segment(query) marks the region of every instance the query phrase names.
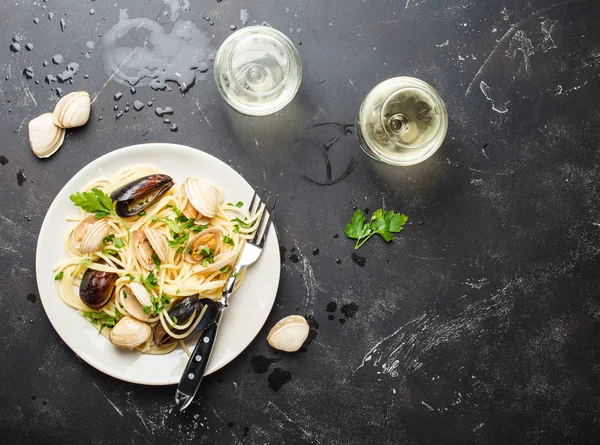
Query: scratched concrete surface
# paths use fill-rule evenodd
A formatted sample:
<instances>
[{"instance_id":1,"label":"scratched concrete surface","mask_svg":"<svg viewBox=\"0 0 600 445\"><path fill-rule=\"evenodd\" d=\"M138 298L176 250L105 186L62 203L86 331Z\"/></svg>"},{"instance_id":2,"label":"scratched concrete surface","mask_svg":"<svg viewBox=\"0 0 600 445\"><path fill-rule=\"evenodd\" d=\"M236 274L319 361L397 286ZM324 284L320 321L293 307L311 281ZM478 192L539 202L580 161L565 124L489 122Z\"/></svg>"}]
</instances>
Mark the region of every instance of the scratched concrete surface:
<instances>
[{"instance_id":1,"label":"scratched concrete surface","mask_svg":"<svg viewBox=\"0 0 600 445\"><path fill-rule=\"evenodd\" d=\"M416 444L597 443L600 420L600 299L598 281L600 235L599 140L600 2L551 0L249 1L235 0L191 2L188 12L180 10L186 2L165 2L207 34L215 48L231 33L230 25L241 27L240 9L248 9L251 23L265 21L287 33L298 45L304 68L304 80L294 103L273 117L252 119L228 110L212 82L212 70L184 95L140 87L134 96L103 70L101 36L117 23L120 9L128 8L129 17L147 17L169 28L171 10L160 1L13 1L0 4L0 96L2 140L0 147L0 301L2 306L0 377L0 442L7 444L127 443L138 444ZM49 203L69 178L90 161L117 148L146 141L171 142L194 146L225 160L255 185L277 191L281 197L276 221L283 249L282 275L277 301L264 329L238 358L204 382L201 395L184 415L172 411L174 387L140 387L105 376L77 358L52 329L38 299L34 268L36 238ZM378 82L396 75L414 75L434 85L446 102L450 118L447 140L437 154L421 165L396 170L369 161L356 144L353 125L362 97ZM69 133L61 150L49 160L37 160L27 146L27 121L54 107L57 86L67 92L85 89L96 98L89 124ZM359 251L367 262L362 268L351 260L353 242L344 238L343 229L355 206L372 211L382 206L406 212L411 222L391 245L374 238ZM302 354L277 354L266 345L266 332L278 319L293 312L312 316L313 339ZM119 107L136 99L174 108L175 133L148 107L126 113L117 121L113 95L122 91ZM72 62L81 64L72 84L43 81ZM59 67L50 60L58 53L65 59ZM9 49L16 35L21 50ZM30 80L22 72L29 66L34 74Z\"/></svg>"}]
</instances>

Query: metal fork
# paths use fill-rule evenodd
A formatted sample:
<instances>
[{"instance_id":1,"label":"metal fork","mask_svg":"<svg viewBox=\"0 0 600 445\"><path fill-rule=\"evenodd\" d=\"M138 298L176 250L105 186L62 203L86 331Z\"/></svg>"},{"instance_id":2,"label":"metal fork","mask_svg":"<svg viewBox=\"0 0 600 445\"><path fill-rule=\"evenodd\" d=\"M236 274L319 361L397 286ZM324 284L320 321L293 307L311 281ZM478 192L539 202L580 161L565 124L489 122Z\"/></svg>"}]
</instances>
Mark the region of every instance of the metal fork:
<instances>
[{"instance_id":1,"label":"metal fork","mask_svg":"<svg viewBox=\"0 0 600 445\"><path fill-rule=\"evenodd\" d=\"M207 365L209 361L224 309L229 306L229 297L233 293L237 278L244 269L257 261L263 250L272 222L274 212L277 202L278 196L275 196L272 206L268 212L271 194L263 191L261 199L255 191L248 210L252 219L262 210L263 212L252 239L246 242L230 275L222 291L221 299L214 304L218 305L214 322L208 326L201 336L186 366L178 386L175 397L175 405L181 411L188 407L199 389Z\"/></svg>"}]
</instances>

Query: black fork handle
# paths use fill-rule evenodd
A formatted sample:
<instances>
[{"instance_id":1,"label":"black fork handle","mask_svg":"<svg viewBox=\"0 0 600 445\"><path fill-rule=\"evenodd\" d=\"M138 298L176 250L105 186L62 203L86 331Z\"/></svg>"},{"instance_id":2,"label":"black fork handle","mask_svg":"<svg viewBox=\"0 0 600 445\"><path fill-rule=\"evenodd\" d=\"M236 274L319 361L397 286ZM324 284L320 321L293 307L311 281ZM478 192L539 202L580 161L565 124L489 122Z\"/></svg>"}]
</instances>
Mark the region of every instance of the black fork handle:
<instances>
[{"instance_id":1,"label":"black fork handle","mask_svg":"<svg viewBox=\"0 0 600 445\"><path fill-rule=\"evenodd\" d=\"M187 364L180 381L176 392L175 401L176 407L181 411L185 410L192 401L200 386L213 349L221 319L223 308L219 308L219 311L214 321L201 335Z\"/></svg>"}]
</instances>

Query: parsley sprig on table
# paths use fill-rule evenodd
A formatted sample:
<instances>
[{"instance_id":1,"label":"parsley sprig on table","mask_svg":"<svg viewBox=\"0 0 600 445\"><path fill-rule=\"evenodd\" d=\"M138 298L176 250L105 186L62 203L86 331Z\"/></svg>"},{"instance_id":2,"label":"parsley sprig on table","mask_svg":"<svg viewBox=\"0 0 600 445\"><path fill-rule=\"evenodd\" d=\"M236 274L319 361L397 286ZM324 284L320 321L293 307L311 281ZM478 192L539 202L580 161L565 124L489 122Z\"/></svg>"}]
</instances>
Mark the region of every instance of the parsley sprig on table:
<instances>
[{"instance_id":1,"label":"parsley sprig on table","mask_svg":"<svg viewBox=\"0 0 600 445\"><path fill-rule=\"evenodd\" d=\"M69 196L70 200L77 206L81 208L86 212L94 214L96 218L101 219L112 214L125 226L128 237L127 242L130 243L130 235L128 227L116 212L113 206L113 200L101 190L94 187L91 191L78 192Z\"/></svg>"},{"instance_id":2,"label":"parsley sprig on table","mask_svg":"<svg viewBox=\"0 0 600 445\"><path fill-rule=\"evenodd\" d=\"M385 241L389 242L393 240L393 233L399 233L408 219L406 215L389 210L385 212L381 208L373 213L370 222L366 222L365 214L359 209L354 214L349 224L346 225L345 232L346 236L352 239L356 239L355 250L358 249L375 234L380 234Z\"/></svg>"}]
</instances>

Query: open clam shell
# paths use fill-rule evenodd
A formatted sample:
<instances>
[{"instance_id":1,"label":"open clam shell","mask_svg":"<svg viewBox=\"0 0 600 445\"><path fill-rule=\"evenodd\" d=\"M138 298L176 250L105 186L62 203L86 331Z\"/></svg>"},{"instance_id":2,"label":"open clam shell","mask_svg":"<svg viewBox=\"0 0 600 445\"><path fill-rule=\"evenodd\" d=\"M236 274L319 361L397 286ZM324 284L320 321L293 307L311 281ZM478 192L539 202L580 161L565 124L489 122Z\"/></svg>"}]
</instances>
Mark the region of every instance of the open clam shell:
<instances>
[{"instance_id":1,"label":"open clam shell","mask_svg":"<svg viewBox=\"0 0 600 445\"><path fill-rule=\"evenodd\" d=\"M125 316L117 322L110 332L109 339L112 344L118 346L132 349L140 345L146 341L152 333L151 327L146 323L129 316Z\"/></svg>"},{"instance_id":2,"label":"open clam shell","mask_svg":"<svg viewBox=\"0 0 600 445\"><path fill-rule=\"evenodd\" d=\"M210 249L210 253L213 254L218 251L222 243L223 234L221 230L217 228L212 228L200 232L191 238L183 253L184 260L190 263L202 263L206 256L202 251L202 250L207 248Z\"/></svg>"},{"instance_id":3,"label":"open clam shell","mask_svg":"<svg viewBox=\"0 0 600 445\"><path fill-rule=\"evenodd\" d=\"M184 182L184 189L190 205L201 215L211 219L216 215L219 205L223 202L223 197L219 190L214 187L211 183L197 178L187 178Z\"/></svg>"},{"instance_id":4,"label":"open clam shell","mask_svg":"<svg viewBox=\"0 0 600 445\"><path fill-rule=\"evenodd\" d=\"M57 126L53 123L53 113L45 113L33 119L28 123L29 135L29 140L30 146L35 155L41 158L47 158L56 152L63 143L65 135L65 129Z\"/></svg>"},{"instance_id":5,"label":"open clam shell","mask_svg":"<svg viewBox=\"0 0 600 445\"><path fill-rule=\"evenodd\" d=\"M73 92L61 98L56 105L53 113L52 114L54 126L55 125L62 128L74 128L86 124L89 119L91 107L91 103L89 93L82 91L77 92Z\"/></svg>"},{"instance_id":6,"label":"open clam shell","mask_svg":"<svg viewBox=\"0 0 600 445\"><path fill-rule=\"evenodd\" d=\"M76 250L83 254L87 254L98 251L102 248L104 238L109 235L109 226L107 221L103 219L99 219L92 215L81 221L72 233L69 240L72 247Z\"/></svg>"},{"instance_id":7,"label":"open clam shell","mask_svg":"<svg viewBox=\"0 0 600 445\"><path fill-rule=\"evenodd\" d=\"M235 259L238 253L234 251L229 251L219 254L214 257L214 262L206 264L206 266L199 264L192 269L193 272L199 274L206 274L214 272L219 270L227 266L232 264Z\"/></svg>"},{"instance_id":8,"label":"open clam shell","mask_svg":"<svg viewBox=\"0 0 600 445\"><path fill-rule=\"evenodd\" d=\"M133 247L133 251L141 266L148 270L153 270L156 266L155 259L157 259L161 262L168 262L169 247L166 238L163 236L156 230L146 226L142 229L136 231L132 233Z\"/></svg>"},{"instance_id":9,"label":"open clam shell","mask_svg":"<svg viewBox=\"0 0 600 445\"><path fill-rule=\"evenodd\" d=\"M170 176L162 174L153 174L137 179L116 189L110 194L110 198L117 203L115 209L117 214L122 217L127 217L134 216L150 206L171 188L174 184L173 180Z\"/></svg>"},{"instance_id":10,"label":"open clam shell","mask_svg":"<svg viewBox=\"0 0 600 445\"><path fill-rule=\"evenodd\" d=\"M121 301L123 306L132 317L145 322L153 316L150 312L144 312L144 308L152 305L150 294L144 286L140 283L133 282L123 287L122 292L122 297Z\"/></svg>"}]
</instances>

